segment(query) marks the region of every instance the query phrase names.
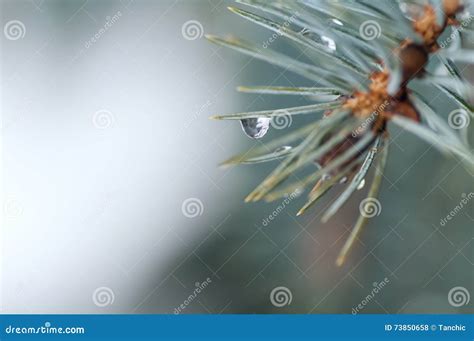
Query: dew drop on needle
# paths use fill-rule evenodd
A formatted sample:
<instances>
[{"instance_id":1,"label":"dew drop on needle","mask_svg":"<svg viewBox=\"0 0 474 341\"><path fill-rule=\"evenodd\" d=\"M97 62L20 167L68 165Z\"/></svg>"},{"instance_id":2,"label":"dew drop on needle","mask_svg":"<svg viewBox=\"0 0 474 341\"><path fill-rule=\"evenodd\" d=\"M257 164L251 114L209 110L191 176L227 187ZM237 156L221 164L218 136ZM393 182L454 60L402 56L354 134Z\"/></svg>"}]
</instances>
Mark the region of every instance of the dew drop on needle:
<instances>
[{"instance_id":1,"label":"dew drop on needle","mask_svg":"<svg viewBox=\"0 0 474 341\"><path fill-rule=\"evenodd\" d=\"M269 128L270 124L270 118L249 118L240 120L241 125L243 130L247 136L251 138L258 139L263 137L267 132Z\"/></svg>"},{"instance_id":2,"label":"dew drop on needle","mask_svg":"<svg viewBox=\"0 0 474 341\"><path fill-rule=\"evenodd\" d=\"M362 179L362 180L357 187L357 190L362 190L360 189L364 188L365 184L365 179Z\"/></svg>"}]
</instances>

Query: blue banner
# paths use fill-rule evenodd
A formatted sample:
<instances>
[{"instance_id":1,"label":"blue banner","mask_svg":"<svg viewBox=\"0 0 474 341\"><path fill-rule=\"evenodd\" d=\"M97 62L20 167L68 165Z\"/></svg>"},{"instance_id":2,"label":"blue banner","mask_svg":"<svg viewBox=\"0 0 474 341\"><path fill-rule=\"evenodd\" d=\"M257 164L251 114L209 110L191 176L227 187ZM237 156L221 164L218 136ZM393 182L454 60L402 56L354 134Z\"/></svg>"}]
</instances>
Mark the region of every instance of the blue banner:
<instances>
[{"instance_id":1,"label":"blue banner","mask_svg":"<svg viewBox=\"0 0 474 341\"><path fill-rule=\"evenodd\" d=\"M121 340L451 340L474 340L473 327L474 315L352 315L0 315L1 340L28 339L81 339L102 340L106 339Z\"/></svg>"}]
</instances>

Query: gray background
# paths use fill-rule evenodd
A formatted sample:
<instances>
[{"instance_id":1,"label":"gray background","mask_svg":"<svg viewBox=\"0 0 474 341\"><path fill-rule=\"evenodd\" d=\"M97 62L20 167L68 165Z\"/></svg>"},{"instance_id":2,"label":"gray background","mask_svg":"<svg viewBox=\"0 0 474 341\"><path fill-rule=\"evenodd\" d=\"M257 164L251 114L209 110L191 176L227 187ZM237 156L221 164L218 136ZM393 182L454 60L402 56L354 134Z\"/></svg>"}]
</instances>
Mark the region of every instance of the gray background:
<instances>
[{"instance_id":1,"label":"gray background","mask_svg":"<svg viewBox=\"0 0 474 341\"><path fill-rule=\"evenodd\" d=\"M238 94L234 88L239 85L310 85L307 81L282 70L211 44L203 38L188 41L181 32L185 21L199 20L205 33L240 35L258 42L266 41L272 34L227 12L228 1L1 1L1 26L14 19L25 24L25 36L15 41L1 36L1 80L3 204L1 291L2 313L172 313L208 276L212 281L182 313L349 313L372 291L373 285L387 278L390 282L360 312L365 313L473 313L472 304L454 308L448 301L448 291L459 285L473 293L473 205L472 201L444 227L439 222L460 202L462 193L474 192L473 179L457 158L446 158L415 137L391 127L392 146L380 198L382 214L372 219L345 265L338 269L333 263L358 214L358 205L365 192L360 190L335 218L323 225L318 218L324 207L332 201L332 193L305 216L294 217L305 198L294 199L266 228L261 223L280 203L243 204L243 199L276 164L219 169L217 163L238 152L267 141L284 131L271 131L263 140L253 141L244 136L237 122L209 121L208 115L307 104L306 99ZM291 290L292 303L276 308L270 301L271 290L281 285ZM201 214L191 219L183 215L182 202L195 197L202 203ZM444 119L455 106L435 94L428 94ZM89 47L87 42L120 10L120 18ZM104 304L97 304L97 290L105 287L108 296ZM311 120L316 116L293 119L291 130ZM294 52L279 39L272 48ZM97 115L104 115L104 121L97 121Z\"/></svg>"}]
</instances>

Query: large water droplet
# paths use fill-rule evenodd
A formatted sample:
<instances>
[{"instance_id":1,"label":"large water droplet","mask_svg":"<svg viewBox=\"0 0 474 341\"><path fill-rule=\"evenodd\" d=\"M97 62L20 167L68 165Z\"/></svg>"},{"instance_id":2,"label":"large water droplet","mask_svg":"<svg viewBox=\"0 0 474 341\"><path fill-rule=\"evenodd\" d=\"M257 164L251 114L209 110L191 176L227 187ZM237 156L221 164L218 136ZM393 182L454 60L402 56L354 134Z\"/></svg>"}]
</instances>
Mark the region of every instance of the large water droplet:
<instances>
[{"instance_id":1,"label":"large water droplet","mask_svg":"<svg viewBox=\"0 0 474 341\"><path fill-rule=\"evenodd\" d=\"M365 179L362 179L362 180L357 187L357 190L362 190L360 189L364 188L366 180L365 182Z\"/></svg>"},{"instance_id":2,"label":"large water droplet","mask_svg":"<svg viewBox=\"0 0 474 341\"><path fill-rule=\"evenodd\" d=\"M270 118L250 118L248 119L244 119L240 120L241 125L243 130L246 134L248 136L255 139L262 138L267 132L269 128L270 122Z\"/></svg>"}]
</instances>

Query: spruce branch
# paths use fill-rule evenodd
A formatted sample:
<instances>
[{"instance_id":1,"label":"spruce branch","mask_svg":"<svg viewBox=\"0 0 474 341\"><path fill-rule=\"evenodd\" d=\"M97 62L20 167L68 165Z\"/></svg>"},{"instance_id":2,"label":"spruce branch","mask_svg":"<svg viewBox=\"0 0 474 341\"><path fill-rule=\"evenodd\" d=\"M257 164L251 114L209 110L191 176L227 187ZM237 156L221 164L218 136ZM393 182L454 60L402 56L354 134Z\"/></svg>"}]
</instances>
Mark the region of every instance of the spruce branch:
<instances>
[{"instance_id":1,"label":"spruce branch","mask_svg":"<svg viewBox=\"0 0 474 341\"><path fill-rule=\"evenodd\" d=\"M312 61L303 62L270 48L267 44L259 45L234 38L222 38L210 35L205 36L212 42L236 50L249 56L278 66L302 76L311 82L310 86L240 86L237 91L267 95L298 95L310 99L320 96L328 100L304 106L215 116L211 118L222 120L240 120L245 132L252 138L262 138L270 126L270 121L283 115L291 117L298 115L324 113L322 118L273 141L227 160L224 165L256 163L281 160L280 164L247 197L245 201L274 200L312 185L307 201L297 214L302 214L336 185L344 183L346 187L321 217L324 223L338 212L356 191L362 188L373 164L377 166L365 200L375 200L379 192L388 155L389 134L388 129L390 122L416 135L445 154L458 156L469 168L474 168L474 156L468 142L468 123L459 133L443 120L427 100L412 88L417 84L436 89L465 114L467 122L473 117L473 86L465 80L458 68L458 63L474 64L474 51L460 46L461 30L473 31L474 18L465 16L474 10L473 1L464 3L459 0L432 0L423 6L416 6L417 2L406 0L405 12L393 1L348 0L343 2L327 0L305 0L272 2L261 0L237 0L251 10L229 6L230 11L252 23L268 29L298 48ZM336 262L338 266L342 265L370 217L361 213ZM285 184L293 173L316 165L318 169L293 183ZM441 73L429 74L426 70L428 65L436 65ZM443 32L451 32L451 43L442 40Z\"/></svg>"}]
</instances>

